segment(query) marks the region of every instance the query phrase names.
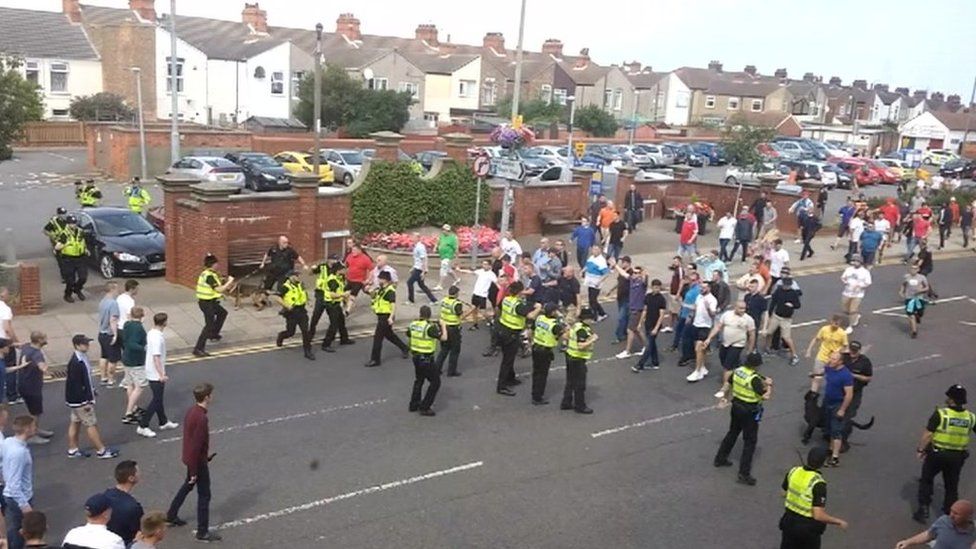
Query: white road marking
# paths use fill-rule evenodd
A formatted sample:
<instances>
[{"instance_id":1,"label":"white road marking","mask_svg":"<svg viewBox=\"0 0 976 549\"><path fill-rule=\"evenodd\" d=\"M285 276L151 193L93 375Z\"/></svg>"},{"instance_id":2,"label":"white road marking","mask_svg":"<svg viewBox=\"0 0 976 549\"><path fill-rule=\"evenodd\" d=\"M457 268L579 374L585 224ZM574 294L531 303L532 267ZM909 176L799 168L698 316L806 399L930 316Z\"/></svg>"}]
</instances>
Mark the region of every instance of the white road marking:
<instances>
[{"instance_id":1,"label":"white road marking","mask_svg":"<svg viewBox=\"0 0 976 549\"><path fill-rule=\"evenodd\" d=\"M892 316L904 316L904 305L898 306L883 308L872 311L873 314L876 314ZM973 300L967 296L955 296L953 297L939 299L929 302L929 304L939 304L953 302L968 299ZM894 315L889 313L898 311L902 314Z\"/></svg>"},{"instance_id":2,"label":"white road marking","mask_svg":"<svg viewBox=\"0 0 976 549\"><path fill-rule=\"evenodd\" d=\"M959 321L961 324L971 326L976 326L976 322L963 321Z\"/></svg>"},{"instance_id":3,"label":"white road marking","mask_svg":"<svg viewBox=\"0 0 976 549\"><path fill-rule=\"evenodd\" d=\"M59 154L55 153L48 153L48 154L57 158L58 158L72 162L73 162L77 161L73 158Z\"/></svg>"},{"instance_id":4,"label":"white road marking","mask_svg":"<svg viewBox=\"0 0 976 549\"><path fill-rule=\"evenodd\" d=\"M877 367L875 370L880 370L891 369L901 367L912 364L942 357L941 354L936 353L925 356L901 361Z\"/></svg>"},{"instance_id":5,"label":"white road marking","mask_svg":"<svg viewBox=\"0 0 976 549\"><path fill-rule=\"evenodd\" d=\"M293 414L269 419L251 422L244 424L226 427L210 431L211 435L233 432L292 420L305 418L328 413L362 408L384 403L388 400L384 398L347 405L330 407L318 410ZM159 444L179 441L183 437L174 437L158 440Z\"/></svg>"},{"instance_id":6,"label":"white road marking","mask_svg":"<svg viewBox=\"0 0 976 549\"><path fill-rule=\"evenodd\" d=\"M484 462L477 461L409 478L372 486L362 489L278 510L224 523L213 528L220 530L227 529L290 515L301 511L305 511L357 497L385 491L473 469L483 466Z\"/></svg>"},{"instance_id":7,"label":"white road marking","mask_svg":"<svg viewBox=\"0 0 976 549\"><path fill-rule=\"evenodd\" d=\"M810 326L813 325L818 325L823 323L827 321L827 319L819 319L815 320L809 321L793 324L791 326L792 329L799 328Z\"/></svg>"},{"instance_id":8,"label":"white road marking","mask_svg":"<svg viewBox=\"0 0 976 549\"><path fill-rule=\"evenodd\" d=\"M695 409L687 410L666 415L605 430L591 433L591 438L596 438L607 435L614 434L635 428L642 427L649 425L660 423L666 421L718 409L718 405L713 405Z\"/></svg>"}]
</instances>

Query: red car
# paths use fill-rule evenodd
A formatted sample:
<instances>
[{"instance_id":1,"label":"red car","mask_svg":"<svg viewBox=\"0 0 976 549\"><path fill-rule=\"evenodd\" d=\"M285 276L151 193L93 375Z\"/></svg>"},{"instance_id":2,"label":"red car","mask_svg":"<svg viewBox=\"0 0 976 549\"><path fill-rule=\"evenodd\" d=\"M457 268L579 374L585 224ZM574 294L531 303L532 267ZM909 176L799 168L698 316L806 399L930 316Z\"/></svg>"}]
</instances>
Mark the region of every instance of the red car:
<instances>
[{"instance_id":1,"label":"red car","mask_svg":"<svg viewBox=\"0 0 976 549\"><path fill-rule=\"evenodd\" d=\"M887 166L875 160L865 160L866 163L869 168L879 175L882 183L894 185L898 184L901 180L900 175Z\"/></svg>"},{"instance_id":2,"label":"red car","mask_svg":"<svg viewBox=\"0 0 976 549\"><path fill-rule=\"evenodd\" d=\"M880 174L869 166L863 159L857 158L843 158L845 159L832 158L829 161L835 164L853 177L856 184L860 186L879 184L881 180Z\"/></svg>"},{"instance_id":3,"label":"red car","mask_svg":"<svg viewBox=\"0 0 976 549\"><path fill-rule=\"evenodd\" d=\"M756 145L756 150L762 157L770 159L775 159L780 157L779 152L774 149L767 143L760 143Z\"/></svg>"}]
</instances>

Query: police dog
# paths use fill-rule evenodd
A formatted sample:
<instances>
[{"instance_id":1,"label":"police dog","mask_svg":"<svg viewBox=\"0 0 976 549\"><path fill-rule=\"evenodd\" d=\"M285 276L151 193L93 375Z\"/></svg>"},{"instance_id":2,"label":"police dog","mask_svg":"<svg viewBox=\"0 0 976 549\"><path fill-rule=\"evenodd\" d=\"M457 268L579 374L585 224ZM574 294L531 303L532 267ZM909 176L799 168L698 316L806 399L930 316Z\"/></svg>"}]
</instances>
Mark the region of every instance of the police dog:
<instances>
[{"instance_id":1,"label":"police dog","mask_svg":"<svg viewBox=\"0 0 976 549\"><path fill-rule=\"evenodd\" d=\"M808 391L804 396L804 420L806 424L801 440L803 444L808 444L816 428L827 429L826 420L824 412L824 407L820 404L819 393ZM853 419L850 420L851 427L861 430L868 430L874 425L874 416L870 416L872 417L865 423L858 422ZM827 437L826 430L823 437Z\"/></svg>"},{"instance_id":2,"label":"police dog","mask_svg":"<svg viewBox=\"0 0 976 549\"><path fill-rule=\"evenodd\" d=\"M240 310L244 299L248 297L257 311L261 311L270 304L268 293L264 290L259 280L246 278L235 282L234 288L231 290L233 294L235 310Z\"/></svg>"}]
</instances>

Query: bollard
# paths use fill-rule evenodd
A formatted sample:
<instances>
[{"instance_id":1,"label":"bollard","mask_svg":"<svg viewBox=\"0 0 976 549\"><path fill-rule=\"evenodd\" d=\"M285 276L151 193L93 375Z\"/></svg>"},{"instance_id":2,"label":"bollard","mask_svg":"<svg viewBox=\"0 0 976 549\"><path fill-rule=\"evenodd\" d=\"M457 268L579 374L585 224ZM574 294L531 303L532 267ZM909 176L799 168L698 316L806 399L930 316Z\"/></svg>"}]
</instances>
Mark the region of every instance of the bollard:
<instances>
[{"instance_id":1,"label":"bollard","mask_svg":"<svg viewBox=\"0 0 976 549\"><path fill-rule=\"evenodd\" d=\"M4 229L4 264L12 266L17 265L16 250L14 240L13 228L8 227Z\"/></svg>"}]
</instances>

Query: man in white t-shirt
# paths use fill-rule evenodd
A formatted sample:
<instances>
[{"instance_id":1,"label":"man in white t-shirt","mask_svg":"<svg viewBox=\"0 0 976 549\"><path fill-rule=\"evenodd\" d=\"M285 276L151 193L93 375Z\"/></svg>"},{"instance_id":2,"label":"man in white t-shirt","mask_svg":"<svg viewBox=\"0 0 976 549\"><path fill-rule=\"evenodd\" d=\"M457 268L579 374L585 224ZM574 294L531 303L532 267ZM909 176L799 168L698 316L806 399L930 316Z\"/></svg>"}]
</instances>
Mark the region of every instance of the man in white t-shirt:
<instances>
[{"instance_id":1,"label":"man in white t-shirt","mask_svg":"<svg viewBox=\"0 0 976 549\"><path fill-rule=\"evenodd\" d=\"M692 323L693 335L695 340L696 360L695 370L685 378L690 382L696 382L702 380L708 373L705 363L705 351L707 347L705 342L710 334L718 308L717 299L712 295L708 284L701 284L700 293L695 302L694 314Z\"/></svg>"},{"instance_id":2,"label":"man in white t-shirt","mask_svg":"<svg viewBox=\"0 0 976 549\"><path fill-rule=\"evenodd\" d=\"M782 276L782 271L783 267L789 264L790 258L788 251L783 248L783 241L777 238L773 243L774 247L770 254L770 266L771 288Z\"/></svg>"},{"instance_id":3,"label":"man in white t-shirt","mask_svg":"<svg viewBox=\"0 0 976 549\"><path fill-rule=\"evenodd\" d=\"M10 297L8 288L0 286L0 339L6 339L10 341L8 350L3 357L7 369L17 366L16 351L19 342L13 326L13 312L9 305ZM11 403L17 402L20 398L17 388L17 372L4 372L0 376L0 401L5 397Z\"/></svg>"},{"instance_id":4,"label":"man in white t-shirt","mask_svg":"<svg viewBox=\"0 0 976 549\"><path fill-rule=\"evenodd\" d=\"M139 281L130 279L124 283L124 292L117 297L116 299L119 310L119 316L118 327L123 328L126 322L131 319L131 311L135 304L134 298L138 291Z\"/></svg>"},{"instance_id":5,"label":"man in white t-shirt","mask_svg":"<svg viewBox=\"0 0 976 549\"><path fill-rule=\"evenodd\" d=\"M876 215L874 222L874 228L883 235L882 242L877 251L875 263L877 265L881 265L884 253L888 245L891 231L891 223L882 215Z\"/></svg>"},{"instance_id":6,"label":"man in white t-shirt","mask_svg":"<svg viewBox=\"0 0 976 549\"><path fill-rule=\"evenodd\" d=\"M474 271L475 279L471 300L472 306L471 315L475 321L469 329L478 329L481 314L485 316L486 320L490 320L493 315L493 304L489 304L489 295L490 289L493 284L497 284L497 276L491 269L491 261L487 260L482 260L480 268Z\"/></svg>"},{"instance_id":7,"label":"man in white t-shirt","mask_svg":"<svg viewBox=\"0 0 976 549\"><path fill-rule=\"evenodd\" d=\"M853 332L853 328L858 325L860 318L859 307L867 289L872 283L872 277L870 271L864 267L860 256L852 256L851 264L843 273L841 279L844 284L842 295L842 310L848 317L848 326L845 331L849 334Z\"/></svg>"},{"instance_id":8,"label":"man in white t-shirt","mask_svg":"<svg viewBox=\"0 0 976 549\"><path fill-rule=\"evenodd\" d=\"M734 309L723 312L705 342L706 348L716 336L721 334L721 345L719 351L719 357L723 370L723 380L721 388L715 396L720 399L725 395L730 376L735 369L742 365L741 359L743 354L748 355L755 349L756 327L755 320L746 313L746 303L739 299L735 304Z\"/></svg>"},{"instance_id":9,"label":"man in white t-shirt","mask_svg":"<svg viewBox=\"0 0 976 549\"><path fill-rule=\"evenodd\" d=\"M720 250L719 259L726 262L731 261L731 257L728 252L728 246L735 236L735 229L738 222L730 210L720 219L716 223L719 230L719 240Z\"/></svg>"},{"instance_id":10,"label":"man in white t-shirt","mask_svg":"<svg viewBox=\"0 0 976 549\"><path fill-rule=\"evenodd\" d=\"M137 433L148 438L156 437L156 433L149 428L149 424L154 415L158 416L159 430L169 430L177 428L178 424L168 420L164 407L164 394L165 386L169 379L166 373L166 344L163 332L168 321L168 315L164 313L156 313L153 318L154 327L147 332L145 365L146 375L153 398L141 418Z\"/></svg>"},{"instance_id":11,"label":"man in white t-shirt","mask_svg":"<svg viewBox=\"0 0 976 549\"><path fill-rule=\"evenodd\" d=\"M125 549L125 544L121 537L107 529L107 525L111 517L112 511L111 502L108 497L100 493L89 497L85 504L85 508L87 521L85 525L74 528L68 532L63 542L64 547L84 547L94 549Z\"/></svg>"},{"instance_id":12,"label":"man in white t-shirt","mask_svg":"<svg viewBox=\"0 0 976 549\"><path fill-rule=\"evenodd\" d=\"M500 246L503 252L510 257L513 264L517 264L523 254L523 250L518 241L514 239L512 234L509 230L500 240Z\"/></svg>"},{"instance_id":13,"label":"man in white t-shirt","mask_svg":"<svg viewBox=\"0 0 976 549\"><path fill-rule=\"evenodd\" d=\"M858 213L849 221L849 242L848 251L844 258L849 264L852 257L859 256L859 245L861 237L865 229L865 224L862 213Z\"/></svg>"}]
</instances>

